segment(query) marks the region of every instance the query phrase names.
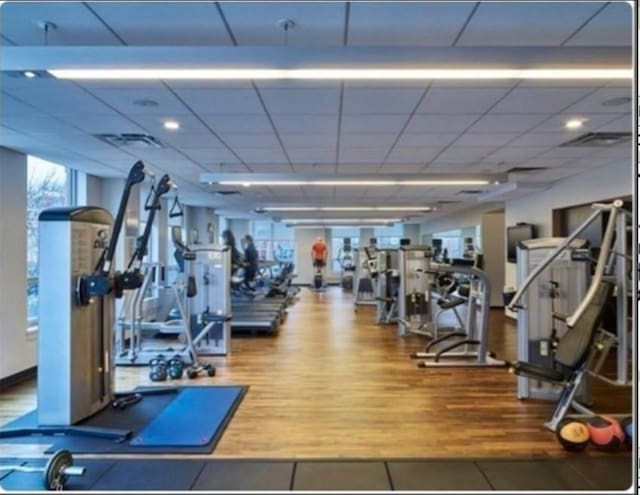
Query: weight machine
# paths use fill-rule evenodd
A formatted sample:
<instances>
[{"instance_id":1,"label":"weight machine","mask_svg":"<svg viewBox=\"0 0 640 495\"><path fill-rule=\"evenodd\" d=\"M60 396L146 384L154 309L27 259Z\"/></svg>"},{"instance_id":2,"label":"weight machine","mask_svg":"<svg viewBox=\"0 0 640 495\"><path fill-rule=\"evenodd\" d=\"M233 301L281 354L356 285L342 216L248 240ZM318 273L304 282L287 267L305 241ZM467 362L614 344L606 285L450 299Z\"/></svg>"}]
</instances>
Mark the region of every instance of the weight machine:
<instances>
[{"instance_id":1,"label":"weight machine","mask_svg":"<svg viewBox=\"0 0 640 495\"><path fill-rule=\"evenodd\" d=\"M83 420L116 402L131 397L131 393L114 393L113 331L115 298L122 298L124 291L139 289L145 280L140 268L145 255L153 221L161 199L173 186L167 174L153 185L145 229L124 272L115 271L113 265L118 240L122 230L128 201L133 188L151 174L139 160L130 170L120 202L115 222L108 211L97 207L75 207L51 208L43 211L38 219L40 228L38 370L37 391L38 399L37 426L33 427L0 430L0 438L38 434L63 434L93 436L123 441L131 435L129 430L76 426ZM175 393L175 389L167 388L162 393Z\"/></svg>"},{"instance_id":2,"label":"weight machine","mask_svg":"<svg viewBox=\"0 0 640 495\"><path fill-rule=\"evenodd\" d=\"M510 371L519 377L548 382L560 388L559 399L551 419L544 425L553 431L572 408L585 416L594 416L593 412L577 398L589 376L615 386L631 386L630 366L634 355L634 341L630 334L629 323L634 321L635 314L630 318L628 312L628 300L632 275L632 256L628 255L628 234L631 230L632 213L624 209L621 199L608 204L592 204L593 212L579 227L547 254L522 282L508 306L511 311L517 311L519 320L527 322L532 309L524 298L549 266L568 252L571 257L583 258L586 254L575 248L575 241L593 222L608 216L598 258L586 293L575 309L566 315L554 311L549 316L567 327L566 332L557 340L552 348L552 366L542 366L534 362L520 361L511 364ZM600 327L603 312L614 295L616 299L616 331L612 333ZM612 379L600 373L610 351L616 347L616 378ZM519 330L531 332L529 327L520 324ZM527 340L529 335L524 335L518 339Z\"/></svg>"},{"instance_id":3,"label":"weight machine","mask_svg":"<svg viewBox=\"0 0 640 495\"><path fill-rule=\"evenodd\" d=\"M376 323L381 324L392 324L397 322L398 314L397 308L400 277L398 267L398 249L377 249L377 256L378 276L376 286Z\"/></svg>"}]
</instances>

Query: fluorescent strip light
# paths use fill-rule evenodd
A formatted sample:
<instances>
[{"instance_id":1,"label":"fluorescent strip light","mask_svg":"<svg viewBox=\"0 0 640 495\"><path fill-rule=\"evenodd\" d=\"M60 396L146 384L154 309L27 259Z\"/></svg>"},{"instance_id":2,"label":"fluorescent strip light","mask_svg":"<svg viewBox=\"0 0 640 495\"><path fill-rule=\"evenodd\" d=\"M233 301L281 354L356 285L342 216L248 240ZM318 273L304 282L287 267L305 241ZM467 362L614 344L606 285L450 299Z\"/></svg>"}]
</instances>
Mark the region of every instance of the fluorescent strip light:
<instances>
[{"instance_id":1,"label":"fluorescent strip light","mask_svg":"<svg viewBox=\"0 0 640 495\"><path fill-rule=\"evenodd\" d=\"M248 181L224 180L217 182L218 185L229 186L242 186L246 187L255 186L448 186L471 185L488 185L490 182L486 180L376 180L363 181L353 180L319 180L297 181Z\"/></svg>"},{"instance_id":2,"label":"fluorescent strip light","mask_svg":"<svg viewBox=\"0 0 640 495\"><path fill-rule=\"evenodd\" d=\"M328 227L332 229L347 229L352 228L360 226L356 224L350 225L345 225L323 224L319 224L317 225L291 225L290 227L297 229L313 229L326 228ZM367 224L367 228L380 227L388 227L390 224Z\"/></svg>"},{"instance_id":3,"label":"fluorescent strip light","mask_svg":"<svg viewBox=\"0 0 640 495\"><path fill-rule=\"evenodd\" d=\"M281 211L431 211L433 208L426 206L398 206L394 207L392 206L388 207L372 206L332 206L328 207L267 207L261 208L259 210L276 212Z\"/></svg>"},{"instance_id":4,"label":"fluorescent strip light","mask_svg":"<svg viewBox=\"0 0 640 495\"><path fill-rule=\"evenodd\" d=\"M341 68L317 69L164 69L157 68L140 69L52 69L47 71L58 79L143 80L269 80L275 79L326 80L452 80L468 79L475 80L489 79L493 80L502 79L632 79L633 69L458 69L345 69Z\"/></svg>"},{"instance_id":5,"label":"fluorescent strip light","mask_svg":"<svg viewBox=\"0 0 640 495\"><path fill-rule=\"evenodd\" d=\"M348 223L352 224L369 223L393 223L402 221L403 220L398 218L382 219L379 218L375 219L285 219L281 221L282 223L295 224L307 224L311 223L316 224L339 223L340 224Z\"/></svg>"}]
</instances>

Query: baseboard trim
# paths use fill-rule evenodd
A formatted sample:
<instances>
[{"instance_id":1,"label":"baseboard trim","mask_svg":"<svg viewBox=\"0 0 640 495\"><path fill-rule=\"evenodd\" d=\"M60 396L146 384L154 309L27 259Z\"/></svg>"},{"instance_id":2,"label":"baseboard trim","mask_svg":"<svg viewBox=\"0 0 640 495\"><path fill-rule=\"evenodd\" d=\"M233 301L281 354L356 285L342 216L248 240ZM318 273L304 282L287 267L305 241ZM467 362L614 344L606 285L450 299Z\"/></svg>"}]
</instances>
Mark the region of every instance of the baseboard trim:
<instances>
[{"instance_id":1,"label":"baseboard trim","mask_svg":"<svg viewBox=\"0 0 640 495\"><path fill-rule=\"evenodd\" d=\"M0 379L0 390L6 390L6 389L17 385L33 379L37 377L37 366L34 366Z\"/></svg>"}]
</instances>

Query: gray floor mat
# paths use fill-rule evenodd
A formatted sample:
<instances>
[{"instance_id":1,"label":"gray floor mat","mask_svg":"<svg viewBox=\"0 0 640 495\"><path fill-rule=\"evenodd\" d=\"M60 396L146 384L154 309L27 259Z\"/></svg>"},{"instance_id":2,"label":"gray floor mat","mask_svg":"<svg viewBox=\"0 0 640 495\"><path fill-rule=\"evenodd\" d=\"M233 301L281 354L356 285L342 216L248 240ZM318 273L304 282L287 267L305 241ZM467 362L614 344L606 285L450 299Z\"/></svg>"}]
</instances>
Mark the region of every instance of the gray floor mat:
<instances>
[{"instance_id":1,"label":"gray floor mat","mask_svg":"<svg viewBox=\"0 0 640 495\"><path fill-rule=\"evenodd\" d=\"M213 490L260 491L264 490L281 491L289 490L293 473L294 462L254 461L212 461L207 463L197 479L192 489L209 491Z\"/></svg>"},{"instance_id":2,"label":"gray floor mat","mask_svg":"<svg viewBox=\"0 0 640 495\"><path fill-rule=\"evenodd\" d=\"M359 462L355 461L333 462L317 461L319 462L301 462L297 463L294 477L293 490L317 490L321 491L330 490L355 491L372 490L390 490L391 488L384 462Z\"/></svg>"},{"instance_id":3,"label":"gray floor mat","mask_svg":"<svg viewBox=\"0 0 640 495\"><path fill-rule=\"evenodd\" d=\"M428 491L432 490L445 491L468 490L474 491L491 490L492 488L480 470L474 462L446 461L409 461L405 462L387 462L394 490Z\"/></svg>"},{"instance_id":4,"label":"gray floor mat","mask_svg":"<svg viewBox=\"0 0 640 495\"><path fill-rule=\"evenodd\" d=\"M604 457L594 458L589 458L581 457L565 461L577 471L592 484L595 490L625 490L631 487L632 482L633 464L632 457L623 457L616 456L609 458Z\"/></svg>"},{"instance_id":5,"label":"gray floor mat","mask_svg":"<svg viewBox=\"0 0 640 495\"><path fill-rule=\"evenodd\" d=\"M204 466L205 461L183 460L130 460L118 462L101 477L90 489L95 490L109 490L122 491L131 490L154 491L188 490L192 486Z\"/></svg>"},{"instance_id":6,"label":"gray floor mat","mask_svg":"<svg viewBox=\"0 0 640 495\"><path fill-rule=\"evenodd\" d=\"M594 488L590 482L578 473L564 461L545 461L533 460L531 461L484 461L476 463L482 472L483 472L494 489L511 491L526 490L550 490L554 491L569 490L589 490Z\"/></svg>"}]
</instances>

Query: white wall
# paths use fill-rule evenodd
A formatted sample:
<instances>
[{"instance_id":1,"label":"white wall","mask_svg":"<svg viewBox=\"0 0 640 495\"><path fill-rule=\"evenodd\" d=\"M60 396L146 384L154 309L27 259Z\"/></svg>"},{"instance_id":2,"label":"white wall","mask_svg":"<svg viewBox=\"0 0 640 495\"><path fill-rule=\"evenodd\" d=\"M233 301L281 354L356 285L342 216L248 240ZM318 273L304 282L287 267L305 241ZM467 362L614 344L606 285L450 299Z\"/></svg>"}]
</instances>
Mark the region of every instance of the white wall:
<instances>
[{"instance_id":1,"label":"white wall","mask_svg":"<svg viewBox=\"0 0 640 495\"><path fill-rule=\"evenodd\" d=\"M27 175L27 158L24 154L0 147L0 322L0 379L35 366L37 362L37 332L27 334L26 288L27 284L26 259L27 244L26 235Z\"/></svg>"},{"instance_id":2,"label":"white wall","mask_svg":"<svg viewBox=\"0 0 640 495\"><path fill-rule=\"evenodd\" d=\"M596 169L559 181L548 189L542 192L506 201L506 226L513 225L518 222L524 222L536 224L538 237L552 236L552 210L555 209L631 195L633 191L634 178L631 162L623 161L612 165ZM505 284L515 287L516 276L514 263L506 263L505 272ZM508 311L508 316L515 316Z\"/></svg>"},{"instance_id":3,"label":"white wall","mask_svg":"<svg viewBox=\"0 0 640 495\"><path fill-rule=\"evenodd\" d=\"M404 224L403 227L403 237L411 240L411 244L420 244L420 232L421 224Z\"/></svg>"}]
</instances>

